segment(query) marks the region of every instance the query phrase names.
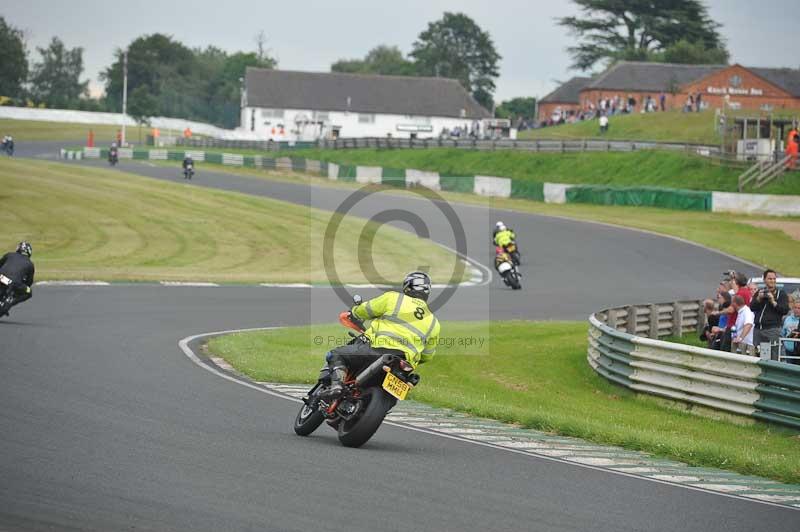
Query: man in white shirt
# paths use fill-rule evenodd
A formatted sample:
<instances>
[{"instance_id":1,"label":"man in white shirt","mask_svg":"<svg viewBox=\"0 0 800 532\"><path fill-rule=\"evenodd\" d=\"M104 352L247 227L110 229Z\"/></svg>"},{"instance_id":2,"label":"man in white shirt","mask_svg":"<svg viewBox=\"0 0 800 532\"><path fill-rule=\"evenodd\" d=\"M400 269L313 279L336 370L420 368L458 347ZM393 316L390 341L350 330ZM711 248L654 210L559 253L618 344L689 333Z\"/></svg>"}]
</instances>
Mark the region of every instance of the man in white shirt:
<instances>
[{"instance_id":1,"label":"man in white shirt","mask_svg":"<svg viewBox=\"0 0 800 532\"><path fill-rule=\"evenodd\" d=\"M732 303L737 313L736 326L736 337L732 339L732 345L736 347L743 354L754 354L753 335L753 330L755 318L754 314L746 304L742 296L736 295L733 299Z\"/></svg>"},{"instance_id":2,"label":"man in white shirt","mask_svg":"<svg viewBox=\"0 0 800 532\"><path fill-rule=\"evenodd\" d=\"M609 121L607 116L605 114L601 114L600 118L599 119L599 124L601 133L604 133L608 131L608 125Z\"/></svg>"}]
</instances>

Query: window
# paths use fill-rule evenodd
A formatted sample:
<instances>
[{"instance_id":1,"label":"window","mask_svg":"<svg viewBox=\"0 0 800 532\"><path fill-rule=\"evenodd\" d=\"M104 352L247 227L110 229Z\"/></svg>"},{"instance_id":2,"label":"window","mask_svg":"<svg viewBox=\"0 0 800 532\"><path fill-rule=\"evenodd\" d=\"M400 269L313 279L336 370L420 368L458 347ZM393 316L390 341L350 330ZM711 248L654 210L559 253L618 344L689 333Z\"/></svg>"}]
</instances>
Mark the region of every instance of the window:
<instances>
[{"instance_id":1,"label":"window","mask_svg":"<svg viewBox=\"0 0 800 532\"><path fill-rule=\"evenodd\" d=\"M358 117L358 121L359 123L368 124L373 124L375 121L375 115L373 114L359 114Z\"/></svg>"},{"instance_id":2,"label":"window","mask_svg":"<svg viewBox=\"0 0 800 532\"><path fill-rule=\"evenodd\" d=\"M314 112L314 117L315 121L320 122L328 122L330 121L329 112L317 111Z\"/></svg>"},{"instance_id":3,"label":"window","mask_svg":"<svg viewBox=\"0 0 800 532\"><path fill-rule=\"evenodd\" d=\"M281 119L284 117L284 109L262 109L261 112L263 118L268 119L272 118Z\"/></svg>"}]
</instances>

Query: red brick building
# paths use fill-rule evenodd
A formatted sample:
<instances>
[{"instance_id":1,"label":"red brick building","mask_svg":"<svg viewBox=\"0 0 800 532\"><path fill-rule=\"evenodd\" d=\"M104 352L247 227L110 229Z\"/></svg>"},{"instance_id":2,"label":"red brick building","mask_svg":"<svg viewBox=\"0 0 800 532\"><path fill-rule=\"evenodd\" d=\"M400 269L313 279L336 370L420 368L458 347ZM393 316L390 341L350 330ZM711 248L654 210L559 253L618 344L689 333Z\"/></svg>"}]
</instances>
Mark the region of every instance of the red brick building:
<instances>
[{"instance_id":1,"label":"red brick building","mask_svg":"<svg viewBox=\"0 0 800 532\"><path fill-rule=\"evenodd\" d=\"M567 116L579 112L582 108L580 93L588 84L592 82L592 78L588 77L574 77L557 88L552 92L538 101L538 120L541 122L546 121L555 114Z\"/></svg>"},{"instance_id":2,"label":"red brick building","mask_svg":"<svg viewBox=\"0 0 800 532\"><path fill-rule=\"evenodd\" d=\"M720 108L724 105L739 109L772 110L792 108L800 110L800 69L747 67L739 65L687 65L639 62L619 62L600 75L590 80L580 87L577 102L574 96L574 78L540 101L539 121L545 121L551 116L555 106L551 104L553 96L565 92L572 97L570 102L558 102L563 108L574 111L598 108L601 100L619 98L623 103L630 99L635 100L634 112L640 112L649 95L660 109L660 95L664 95L666 109L682 109L691 95L695 100L699 94L703 108Z\"/></svg>"}]
</instances>

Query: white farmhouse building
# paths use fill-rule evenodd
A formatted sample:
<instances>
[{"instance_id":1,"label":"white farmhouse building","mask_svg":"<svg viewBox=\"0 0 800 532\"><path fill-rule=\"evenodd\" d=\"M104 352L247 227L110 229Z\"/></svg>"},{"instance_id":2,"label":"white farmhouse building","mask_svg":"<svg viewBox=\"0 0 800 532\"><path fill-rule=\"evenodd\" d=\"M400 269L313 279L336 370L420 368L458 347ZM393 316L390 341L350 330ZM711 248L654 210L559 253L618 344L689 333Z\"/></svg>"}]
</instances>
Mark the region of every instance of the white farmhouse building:
<instances>
[{"instance_id":1,"label":"white farmhouse building","mask_svg":"<svg viewBox=\"0 0 800 532\"><path fill-rule=\"evenodd\" d=\"M436 138L444 131L476 132L482 134L485 120L490 118L489 112L477 103L458 81L453 79L308 72L247 68L243 88L241 110L241 128L264 139L281 140L314 140L320 138L370 137L419 138Z\"/></svg>"}]
</instances>

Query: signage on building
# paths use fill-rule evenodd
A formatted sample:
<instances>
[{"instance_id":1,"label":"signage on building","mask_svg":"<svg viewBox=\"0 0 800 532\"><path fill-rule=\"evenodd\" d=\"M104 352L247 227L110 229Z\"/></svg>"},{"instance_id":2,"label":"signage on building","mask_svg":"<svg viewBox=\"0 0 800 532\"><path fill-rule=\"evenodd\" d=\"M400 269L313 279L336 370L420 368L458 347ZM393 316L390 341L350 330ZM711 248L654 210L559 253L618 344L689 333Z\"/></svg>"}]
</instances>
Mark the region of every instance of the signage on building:
<instances>
[{"instance_id":1,"label":"signage on building","mask_svg":"<svg viewBox=\"0 0 800 532\"><path fill-rule=\"evenodd\" d=\"M398 124L396 127L397 131L412 132L433 132L433 125L417 124Z\"/></svg>"},{"instance_id":2,"label":"signage on building","mask_svg":"<svg viewBox=\"0 0 800 532\"><path fill-rule=\"evenodd\" d=\"M711 94L722 95L753 96L763 96L763 90L756 88L743 88L734 86L724 87L707 86L707 93Z\"/></svg>"}]
</instances>

